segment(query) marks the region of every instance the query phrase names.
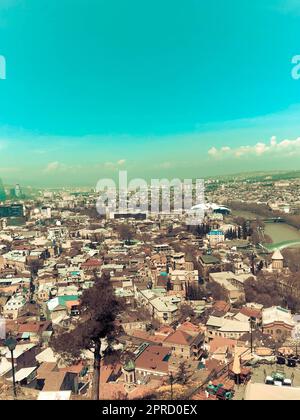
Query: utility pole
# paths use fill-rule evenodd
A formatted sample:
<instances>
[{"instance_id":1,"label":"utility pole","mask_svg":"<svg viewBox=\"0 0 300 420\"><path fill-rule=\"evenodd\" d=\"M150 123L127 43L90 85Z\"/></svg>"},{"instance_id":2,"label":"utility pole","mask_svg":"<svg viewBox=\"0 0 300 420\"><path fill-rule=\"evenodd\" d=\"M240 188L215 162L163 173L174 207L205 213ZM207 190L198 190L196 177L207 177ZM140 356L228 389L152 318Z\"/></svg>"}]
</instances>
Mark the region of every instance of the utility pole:
<instances>
[{"instance_id":1,"label":"utility pole","mask_svg":"<svg viewBox=\"0 0 300 420\"><path fill-rule=\"evenodd\" d=\"M11 354L12 368L13 385L13 390L14 396L16 399L17 395L16 389L15 372L14 359L13 350L11 350Z\"/></svg>"},{"instance_id":2,"label":"utility pole","mask_svg":"<svg viewBox=\"0 0 300 420\"><path fill-rule=\"evenodd\" d=\"M172 372L171 372L169 376L171 389L171 400L173 400L173 384L174 378Z\"/></svg>"},{"instance_id":3,"label":"utility pole","mask_svg":"<svg viewBox=\"0 0 300 420\"><path fill-rule=\"evenodd\" d=\"M251 351L251 355L253 352L253 320L251 316L249 320L250 322L250 341Z\"/></svg>"},{"instance_id":4,"label":"utility pole","mask_svg":"<svg viewBox=\"0 0 300 420\"><path fill-rule=\"evenodd\" d=\"M17 398L16 384L15 377L14 355L13 353L17 345L17 342L15 338L14 337L10 337L6 339L5 342L6 348L7 346L9 350L11 355L12 372L13 386L13 393L15 398Z\"/></svg>"}]
</instances>

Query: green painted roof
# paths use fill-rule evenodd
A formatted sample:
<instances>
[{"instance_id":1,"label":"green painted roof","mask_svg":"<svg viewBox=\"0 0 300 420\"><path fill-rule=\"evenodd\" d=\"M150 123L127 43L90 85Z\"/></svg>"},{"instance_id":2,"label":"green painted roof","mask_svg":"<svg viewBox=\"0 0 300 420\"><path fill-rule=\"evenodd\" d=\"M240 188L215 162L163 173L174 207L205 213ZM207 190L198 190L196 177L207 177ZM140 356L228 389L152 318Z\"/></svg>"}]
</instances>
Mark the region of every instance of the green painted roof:
<instances>
[{"instance_id":1,"label":"green painted roof","mask_svg":"<svg viewBox=\"0 0 300 420\"><path fill-rule=\"evenodd\" d=\"M135 368L135 364L133 360L129 360L124 366L124 370L129 371L133 371Z\"/></svg>"},{"instance_id":2,"label":"green painted roof","mask_svg":"<svg viewBox=\"0 0 300 420\"><path fill-rule=\"evenodd\" d=\"M66 295L68 296L60 296L58 297L59 305L63 305L64 306L66 302L70 301L74 301L78 300L78 296L76 295L68 295L70 296Z\"/></svg>"},{"instance_id":3,"label":"green painted roof","mask_svg":"<svg viewBox=\"0 0 300 420\"><path fill-rule=\"evenodd\" d=\"M215 264L220 262L218 258L215 257L210 255L201 255L200 257L203 263L206 264Z\"/></svg>"}]
</instances>

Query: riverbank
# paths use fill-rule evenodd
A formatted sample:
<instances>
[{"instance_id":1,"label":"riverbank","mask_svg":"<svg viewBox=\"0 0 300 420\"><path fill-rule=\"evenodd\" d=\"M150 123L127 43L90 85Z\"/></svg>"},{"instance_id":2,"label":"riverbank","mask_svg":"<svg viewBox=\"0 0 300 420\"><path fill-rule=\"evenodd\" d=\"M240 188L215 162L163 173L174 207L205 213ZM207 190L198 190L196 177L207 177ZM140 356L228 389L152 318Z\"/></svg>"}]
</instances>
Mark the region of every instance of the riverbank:
<instances>
[{"instance_id":1,"label":"riverbank","mask_svg":"<svg viewBox=\"0 0 300 420\"><path fill-rule=\"evenodd\" d=\"M265 236L271 239L272 243L265 243L266 248L272 250L275 248L279 248L283 249L287 247L300 247L300 230L285 222L283 223L265 223L264 228L264 232ZM232 210L232 217L242 217L248 220L254 220L258 219L263 220L262 216L249 211L240 210Z\"/></svg>"}]
</instances>

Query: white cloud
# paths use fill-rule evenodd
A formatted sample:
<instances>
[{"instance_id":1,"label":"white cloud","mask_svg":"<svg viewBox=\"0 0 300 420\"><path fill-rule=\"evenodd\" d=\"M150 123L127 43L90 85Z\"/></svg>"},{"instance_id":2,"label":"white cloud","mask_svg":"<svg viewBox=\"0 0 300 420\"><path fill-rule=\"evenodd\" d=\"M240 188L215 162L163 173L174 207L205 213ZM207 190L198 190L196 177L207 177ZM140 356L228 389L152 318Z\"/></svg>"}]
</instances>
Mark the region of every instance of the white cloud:
<instances>
[{"instance_id":1,"label":"white cloud","mask_svg":"<svg viewBox=\"0 0 300 420\"><path fill-rule=\"evenodd\" d=\"M69 165L56 161L52 161L54 162L49 162L44 170L45 173L65 172L76 173L77 175L78 171L79 171L83 169L83 166L79 164L73 165Z\"/></svg>"},{"instance_id":2,"label":"white cloud","mask_svg":"<svg viewBox=\"0 0 300 420\"><path fill-rule=\"evenodd\" d=\"M105 162L104 165L106 168L112 169L116 169L121 166L123 166L126 162L126 160L125 159L121 159L115 162Z\"/></svg>"},{"instance_id":3,"label":"white cloud","mask_svg":"<svg viewBox=\"0 0 300 420\"><path fill-rule=\"evenodd\" d=\"M208 153L209 155L214 157L218 155L218 151L216 147L211 147L213 148L209 149Z\"/></svg>"},{"instance_id":4,"label":"white cloud","mask_svg":"<svg viewBox=\"0 0 300 420\"><path fill-rule=\"evenodd\" d=\"M253 156L259 157L268 155L273 156L277 155L284 156L294 156L300 154L300 137L292 140L288 139L283 140L278 142L275 136L271 137L271 138L269 143L259 142L254 145L247 145L239 146L235 148L225 147L219 148L213 147L208 151L208 155L213 158L219 159L226 158L233 158L231 157L239 158Z\"/></svg>"},{"instance_id":5,"label":"white cloud","mask_svg":"<svg viewBox=\"0 0 300 420\"><path fill-rule=\"evenodd\" d=\"M48 163L48 164L45 169L46 172L50 172L57 171L60 167L61 164L57 161L52 162Z\"/></svg>"},{"instance_id":6,"label":"white cloud","mask_svg":"<svg viewBox=\"0 0 300 420\"><path fill-rule=\"evenodd\" d=\"M172 166L171 162L167 161L162 163L159 165L160 168L165 169L170 169Z\"/></svg>"}]
</instances>

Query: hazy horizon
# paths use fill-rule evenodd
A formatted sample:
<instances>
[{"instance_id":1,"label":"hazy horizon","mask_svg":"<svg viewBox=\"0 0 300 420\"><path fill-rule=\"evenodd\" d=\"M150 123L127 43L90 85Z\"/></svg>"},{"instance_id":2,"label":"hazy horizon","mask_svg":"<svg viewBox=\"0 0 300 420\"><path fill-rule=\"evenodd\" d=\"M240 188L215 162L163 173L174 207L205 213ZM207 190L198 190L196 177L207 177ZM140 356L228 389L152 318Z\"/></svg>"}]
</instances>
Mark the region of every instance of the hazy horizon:
<instances>
[{"instance_id":1,"label":"hazy horizon","mask_svg":"<svg viewBox=\"0 0 300 420\"><path fill-rule=\"evenodd\" d=\"M280 170L276 169L272 170L250 171L234 172L223 173L202 177L191 177L194 181L197 179L204 179L204 181L227 181L231 179L248 179L250 180L259 177L264 177L266 178L279 176L276 180L292 179L300 178L300 168L298 169L294 169ZM41 190L68 190L83 191L95 189L96 185L93 183L67 183L62 180L61 183L57 183L56 185L49 185L41 183L34 185L24 183L2 183L9 194L9 189L13 188L18 184L19 184L23 192L30 189L34 191ZM109 175L111 175L109 179L112 179L118 186L119 175L119 171ZM161 176L153 179L161 181L166 178L169 182L179 177L165 177ZM128 173L127 174L128 183L135 178ZM142 178L150 185L153 178ZM183 181L187 178L182 177L181 180ZM102 178L106 178L105 174ZM2 180L0 177L0 184ZM293 173L296 177L294 178Z\"/></svg>"}]
</instances>

